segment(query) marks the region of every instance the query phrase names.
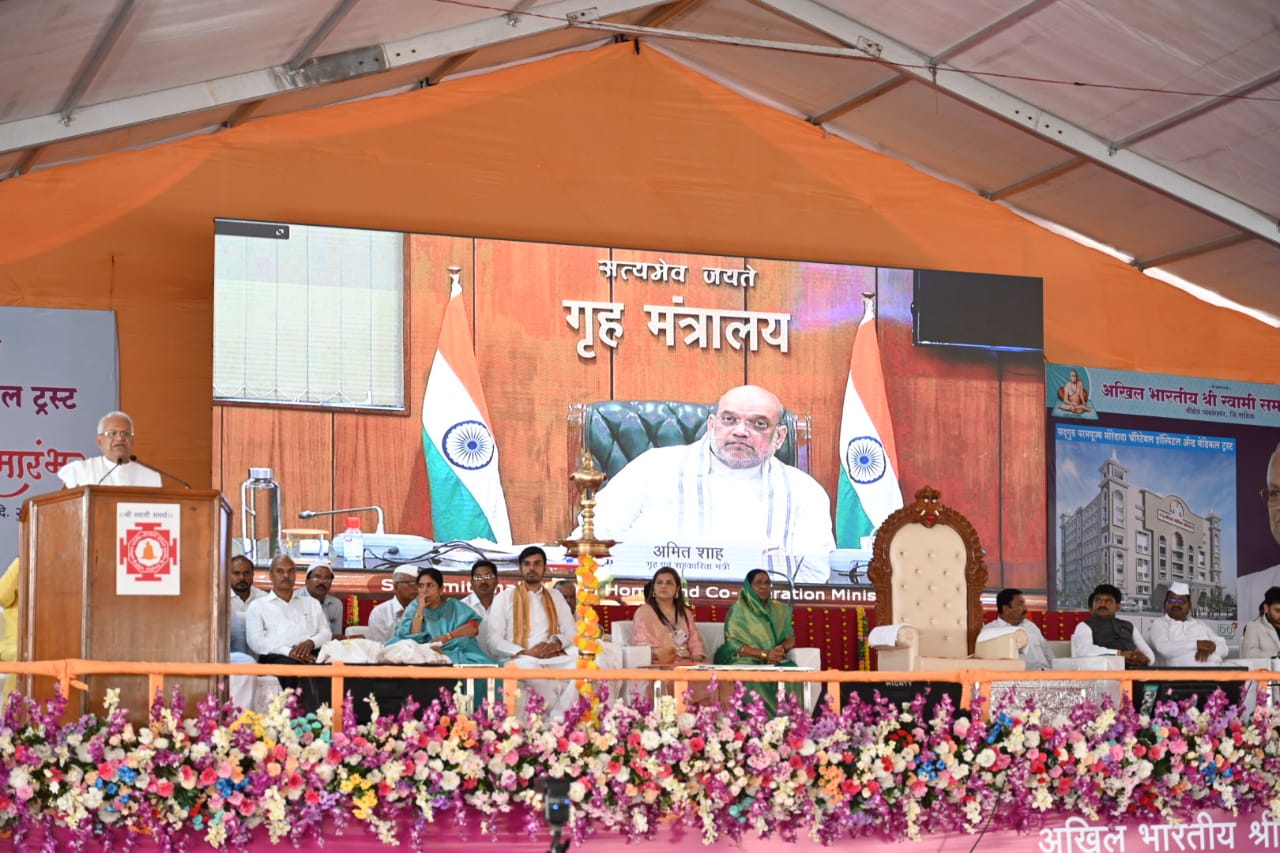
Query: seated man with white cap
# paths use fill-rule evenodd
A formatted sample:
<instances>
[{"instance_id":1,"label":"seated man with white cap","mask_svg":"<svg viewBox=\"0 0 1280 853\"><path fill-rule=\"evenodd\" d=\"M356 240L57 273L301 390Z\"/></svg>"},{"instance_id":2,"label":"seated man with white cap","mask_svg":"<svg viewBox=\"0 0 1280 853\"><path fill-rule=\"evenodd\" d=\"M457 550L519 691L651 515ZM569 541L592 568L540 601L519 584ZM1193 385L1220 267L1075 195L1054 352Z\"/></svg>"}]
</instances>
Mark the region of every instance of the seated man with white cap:
<instances>
[{"instance_id":1,"label":"seated man with white cap","mask_svg":"<svg viewBox=\"0 0 1280 853\"><path fill-rule=\"evenodd\" d=\"M384 644L391 640L408 604L414 600L417 594L417 577L418 567L414 565L400 565L393 571L393 596L374 607L369 616L367 638L376 642Z\"/></svg>"},{"instance_id":2,"label":"seated man with white cap","mask_svg":"<svg viewBox=\"0 0 1280 853\"><path fill-rule=\"evenodd\" d=\"M341 639L345 630L343 604L337 597L328 595L335 577L331 565L327 560L318 560L307 567L304 589L298 590L297 595L303 598L313 598L320 604L330 629L332 638Z\"/></svg>"},{"instance_id":3,"label":"seated man with white cap","mask_svg":"<svg viewBox=\"0 0 1280 853\"><path fill-rule=\"evenodd\" d=\"M1164 605L1165 615L1152 623L1147 632L1149 644L1157 655L1156 663L1163 666L1191 667L1221 664L1227 655L1227 645L1223 638L1215 635L1207 625L1189 616L1190 608L1190 592L1188 584L1176 581L1170 587L1165 597Z\"/></svg>"}]
</instances>

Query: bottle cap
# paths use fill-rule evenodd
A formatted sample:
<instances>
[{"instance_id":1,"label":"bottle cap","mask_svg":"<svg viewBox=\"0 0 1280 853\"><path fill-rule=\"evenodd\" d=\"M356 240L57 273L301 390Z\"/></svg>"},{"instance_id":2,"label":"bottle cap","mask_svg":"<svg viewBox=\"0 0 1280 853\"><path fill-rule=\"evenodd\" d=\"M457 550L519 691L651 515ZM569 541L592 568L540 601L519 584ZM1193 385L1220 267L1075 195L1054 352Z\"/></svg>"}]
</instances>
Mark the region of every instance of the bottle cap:
<instances>
[{"instance_id":1,"label":"bottle cap","mask_svg":"<svg viewBox=\"0 0 1280 853\"><path fill-rule=\"evenodd\" d=\"M352 517L348 516L350 517L346 517L346 524L348 528L360 528L360 521L358 517Z\"/></svg>"}]
</instances>

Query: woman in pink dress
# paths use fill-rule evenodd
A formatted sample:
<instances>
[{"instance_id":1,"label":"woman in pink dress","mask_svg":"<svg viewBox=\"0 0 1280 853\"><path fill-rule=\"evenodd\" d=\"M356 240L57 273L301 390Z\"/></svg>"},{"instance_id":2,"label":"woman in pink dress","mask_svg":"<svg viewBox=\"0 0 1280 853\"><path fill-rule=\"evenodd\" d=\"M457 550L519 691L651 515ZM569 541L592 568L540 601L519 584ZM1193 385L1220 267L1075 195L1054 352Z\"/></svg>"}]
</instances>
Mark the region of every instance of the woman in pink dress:
<instances>
[{"instance_id":1,"label":"woman in pink dress","mask_svg":"<svg viewBox=\"0 0 1280 853\"><path fill-rule=\"evenodd\" d=\"M693 664L706 662L706 654L694 621L692 609L685 605L681 580L677 572L672 567L661 567L646 587L645 602L634 614L633 644L652 647L652 663L657 664Z\"/></svg>"},{"instance_id":2,"label":"woman in pink dress","mask_svg":"<svg viewBox=\"0 0 1280 853\"><path fill-rule=\"evenodd\" d=\"M707 657L694 618L693 610L685 604L681 578L672 567L661 567L646 587L645 602L635 613L632 643L652 648L652 662L656 665L692 665L706 663ZM690 684L692 691L692 704L705 704L713 700L707 684ZM661 683L664 692L670 692L670 683Z\"/></svg>"}]
</instances>

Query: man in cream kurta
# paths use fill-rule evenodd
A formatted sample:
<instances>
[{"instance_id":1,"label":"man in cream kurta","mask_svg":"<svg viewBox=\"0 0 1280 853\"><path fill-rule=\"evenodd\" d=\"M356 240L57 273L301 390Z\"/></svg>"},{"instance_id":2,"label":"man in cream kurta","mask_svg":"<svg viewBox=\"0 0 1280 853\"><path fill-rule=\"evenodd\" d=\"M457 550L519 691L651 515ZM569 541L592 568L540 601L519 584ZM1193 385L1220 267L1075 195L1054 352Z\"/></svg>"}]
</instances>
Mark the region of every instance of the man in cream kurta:
<instances>
[{"instance_id":1,"label":"man in cream kurta","mask_svg":"<svg viewBox=\"0 0 1280 853\"><path fill-rule=\"evenodd\" d=\"M1188 583L1174 582L1166 594L1164 606L1165 615L1151 624L1147 631L1148 642L1156 654L1156 663L1165 666L1192 667L1221 664L1225 658L1228 650L1224 639L1215 635L1205 624L1189 616L1190 608L1190 593Z\"/></svg>"},{"instance_id":2,"label":"man in cream kurta","mask_svg":"<svg viewBox=\"0 0 1280 853\"><path fill-rule=\"evenodd\" d=\"M575 624L567 604L559 593L545 588L546 554L541 548L530 546L521 551L519 562L523 582L500 592L494 599L488 614L482 621L480 643L484 651L501 663L529 669L573 669L577 664L577 651L573 644ZM528 689L541 695L551 719L561 719L579 697L573 680L527 680L522 682L519 709L523 715ZM522 614L526 622L526 636L520 636Z\"/></svg>"},{"instance_id":3,"label":"man in cream kurta","mask_svg":"<svg viewBox=\"0 0 1280 853\"><path fill-rule=\"evenodd\" d=\"M1237 578L1237 617L1242 623L1254 619L1268 589L1280 584L1280 562L1267 568ZM1266 484L1261 493L1266 505L1270 531L1276 543L1280 545L1280 443L1269 458L1266 474Z\"/></svg>"},{"instance_id":4,"label":"man in cream kurta","mask_svg":"<svg viewBox=\"0 0 1280 853\"><path fill-rule=\"evenodd\" d=\"M774 458L788 431L781 421L783 406L775 394L755 386L743 386L726 391L709 420L704 438L693 444L654 448L638 456L615 475L600 491L594 521L597 536L625 541L667 541L674 536L689 535L735 543L750 543L804 557L794 581L819 584L829 579L829 553L835 548L829 496L811 476Z\"/></svg>"}]
</instances>

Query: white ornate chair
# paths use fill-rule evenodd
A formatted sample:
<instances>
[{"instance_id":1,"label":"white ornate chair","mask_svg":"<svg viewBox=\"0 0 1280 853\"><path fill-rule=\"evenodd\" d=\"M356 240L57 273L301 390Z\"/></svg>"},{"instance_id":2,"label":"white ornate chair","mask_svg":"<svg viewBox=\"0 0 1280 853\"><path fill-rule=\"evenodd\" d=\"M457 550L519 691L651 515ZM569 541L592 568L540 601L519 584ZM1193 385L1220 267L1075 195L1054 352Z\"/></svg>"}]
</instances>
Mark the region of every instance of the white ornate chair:
<instances>
[{"instance_id":1,"label":"white ornate chair","mask_svg":"<svg viewBox=\"0 0 1280 853\"><path fill-rule=\"evenodd\" d=\"M1017 653L1026 643L1026 636L1019 630L978 644L976 639L982 625L981 594L987 582L987 572L977 532L965 517L940 502L938 492L927 486L918 491L914 502L890 515L877 532L868 574L876 593L876 629L869 639L878 656L879 671L937 671L967 667L1001 670L1025 670L1025 665Z\"/></svg>"}]
</instances>

